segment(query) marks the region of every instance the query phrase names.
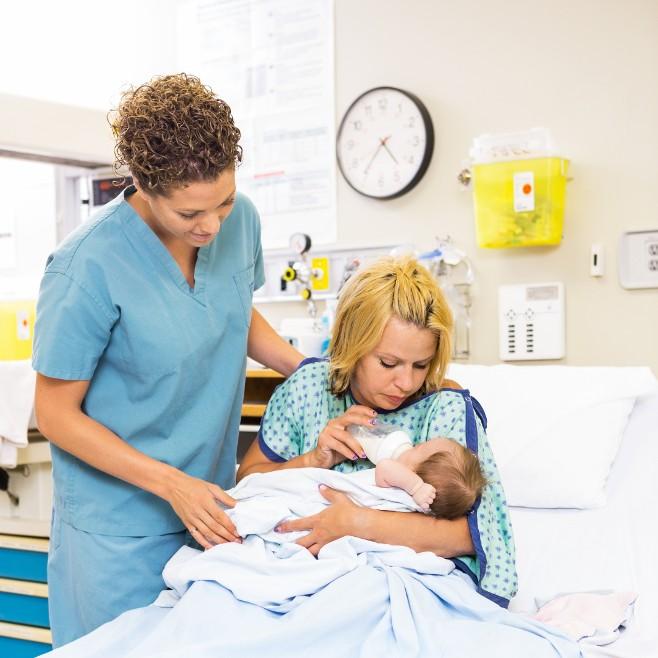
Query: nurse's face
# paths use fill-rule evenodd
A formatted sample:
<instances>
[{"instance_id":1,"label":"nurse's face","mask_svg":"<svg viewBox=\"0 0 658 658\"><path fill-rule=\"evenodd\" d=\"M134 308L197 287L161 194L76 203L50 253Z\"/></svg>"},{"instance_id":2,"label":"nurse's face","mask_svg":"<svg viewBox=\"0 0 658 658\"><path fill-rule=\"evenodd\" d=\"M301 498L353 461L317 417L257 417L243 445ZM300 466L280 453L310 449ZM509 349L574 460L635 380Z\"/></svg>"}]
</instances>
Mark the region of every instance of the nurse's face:
<instances>
[{"instance_id":1,"label":"nurse's face","mask_svg":"<svg viewBox=\"0 0 658 658\"><path fill-rule=\"evenodd\" d=\"M191 247L202 247L211 243L217 235L225 218L229 215L234 205L236 192L235 170L231 168L223 171L214 181L200 181L187 183L183 186L170 190L167 196L147 194L138 187L139 200L137 209L142 217L163 242L182 242Z\"/></svg>"},{"instance_id":2,"label":"nurse's face","mask_svg":"<svg viewBox=\"0 0 658 658\"><path fill-rule=\"evenodd\" d=\"M374 349L359 360L351 380L351 389L356 401L372 408L387 410L396 409L421 388L427 375L430 363L436 352L437 346L437 337L429 330L403 321L396 317L392 317L387 324L381 339Z\"/></svg>"}]
</instances>

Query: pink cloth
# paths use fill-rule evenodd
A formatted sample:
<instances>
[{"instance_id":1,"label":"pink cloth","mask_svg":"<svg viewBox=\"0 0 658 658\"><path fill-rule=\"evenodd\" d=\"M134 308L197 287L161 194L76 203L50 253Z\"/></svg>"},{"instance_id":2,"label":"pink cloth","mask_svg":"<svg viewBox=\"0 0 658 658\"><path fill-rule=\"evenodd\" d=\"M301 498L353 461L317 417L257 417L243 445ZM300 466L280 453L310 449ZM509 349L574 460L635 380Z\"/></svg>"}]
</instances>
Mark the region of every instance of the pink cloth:
<instances>
[{"instance_id":1,"label":"pink cloth","mask_svg":"<svg viewBox=\"0 0 658 658\"><path fill-rule=\"evenodd\" d=\"M637 598L637 593L631 592L590 593L584 592L560 595L543 605L533 617L533 618L559 629L576 641L585 639L594 644L608 644L617 638L619 628L629 619L631 612L631 606Z\"/></svg>"}]
</instances>

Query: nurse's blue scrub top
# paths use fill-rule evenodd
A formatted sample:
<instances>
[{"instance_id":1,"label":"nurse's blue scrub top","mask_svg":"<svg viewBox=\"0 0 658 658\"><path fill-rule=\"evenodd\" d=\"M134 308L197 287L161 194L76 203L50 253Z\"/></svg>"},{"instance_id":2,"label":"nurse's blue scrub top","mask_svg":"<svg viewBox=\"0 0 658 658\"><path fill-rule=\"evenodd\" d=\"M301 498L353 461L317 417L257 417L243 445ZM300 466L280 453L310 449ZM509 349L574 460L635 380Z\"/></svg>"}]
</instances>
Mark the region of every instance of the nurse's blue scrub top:
<instances>
[{"instance_id":1,"label":"nurse's blue scrub top","mask_svg":"<svg viewBox=\"0 0 658 658\"><path fill-rule=\"evenodd\" d=\"M34 369L46 376L67 380L91 380L82 410L140 451L195 476L229 489L234 484L236 448L244 385L247 338L251 316L253 291L264 283L259 216L250 200L239 194L215 241L199 250L195 271L195 287L191 289L168 250L123 197L135 190L130 187L69 236L48 259L38 301L33 360ZM165 500L99 471L52 445L55 508L61 519L79 529L94 533L129 536L148 536L180 531L184 526Z\"/></svg>"}]
</instances>

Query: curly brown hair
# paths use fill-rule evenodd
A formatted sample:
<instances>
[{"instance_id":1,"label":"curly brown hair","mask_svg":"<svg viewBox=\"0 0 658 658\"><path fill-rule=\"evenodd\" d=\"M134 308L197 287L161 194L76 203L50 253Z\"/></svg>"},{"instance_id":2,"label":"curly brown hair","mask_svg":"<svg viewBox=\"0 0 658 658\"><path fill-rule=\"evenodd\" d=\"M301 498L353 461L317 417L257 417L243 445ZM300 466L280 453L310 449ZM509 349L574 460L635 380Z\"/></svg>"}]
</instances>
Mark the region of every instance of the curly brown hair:
<instances>
[{"instance_id":1,"label":"curly brown hair","mask_svg":"<svg viewBox=\"0 0 658 658\"><path fill-rule=\"evenodd\" d=\"M118 107L107 115L115 136L115 171L124 166L128 167L133 177L147 193L166 196L169 190L190 182L214 180L225 169L236 166L242 161L242 149L238 143L242 135L234 123L230 107L219 98L195 76L181 73L155 77L145 84L130 88L123 93Z\"/></svg>"}]
</instances>

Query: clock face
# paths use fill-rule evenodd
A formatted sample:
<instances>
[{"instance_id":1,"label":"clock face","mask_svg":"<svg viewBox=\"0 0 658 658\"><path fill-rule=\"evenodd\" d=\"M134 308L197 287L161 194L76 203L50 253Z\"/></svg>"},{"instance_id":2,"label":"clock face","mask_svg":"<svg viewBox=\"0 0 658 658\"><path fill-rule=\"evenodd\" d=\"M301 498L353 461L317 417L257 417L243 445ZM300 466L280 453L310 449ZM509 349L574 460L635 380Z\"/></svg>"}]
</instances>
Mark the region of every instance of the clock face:
<instances>
[{"instance_id":1,"label":"clock face","mask_svg":"<svg viewBox=\"0 0 658 658\"><path fill-rule=\"evenodd\" d=\"M379 199L391 199L410 191L420 180L426 171L432 156L434 141L433 127L428 111L419 99L412 94L390 87L380 87L368 91L355 100L346 113L340 125L337 140L337 157L340 170L349 185L362 194Z\"/></svg>"}]
</instances>

